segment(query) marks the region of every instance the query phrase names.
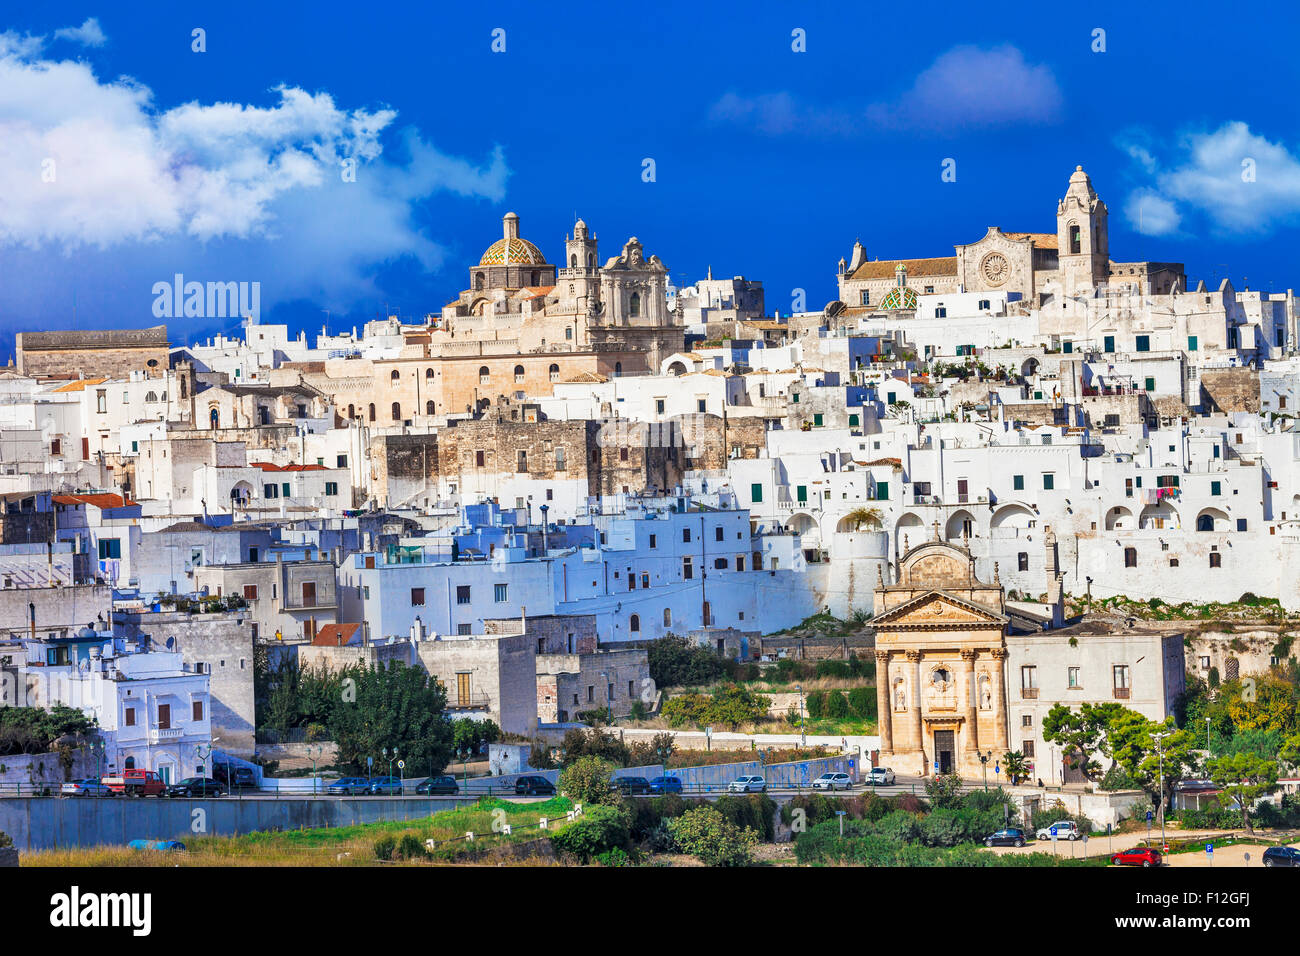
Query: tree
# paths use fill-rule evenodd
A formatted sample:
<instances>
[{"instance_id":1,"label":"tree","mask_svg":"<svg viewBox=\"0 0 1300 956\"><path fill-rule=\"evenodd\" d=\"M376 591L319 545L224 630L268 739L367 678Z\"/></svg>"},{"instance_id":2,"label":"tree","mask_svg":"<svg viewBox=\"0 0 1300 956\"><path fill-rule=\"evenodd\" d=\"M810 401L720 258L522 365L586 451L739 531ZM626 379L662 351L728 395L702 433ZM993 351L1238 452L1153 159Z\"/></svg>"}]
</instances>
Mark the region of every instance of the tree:
<instances>
[{"instance_id":1,"label":"tree","mask_svg":"<svg viewBox=\"0 0 1300 956\"><path fill-rule=\"evenodd\" d=\"M1021 751L1008 751L1002 755L1002 768L1013 785L1018 784L1020 780L1028 776L1026 761Z\"/></svg>"},{"instance_id":2,"label":"tree","mask_svg":"<svg viewBox=\"0 0 1300 956\"><path fill-rule=\"evenodd\" d=\"M1243 752L1234 755L1215 759L1209 762L1210 779L1220 790L1219 800L1226 808L1236 803L1241 811L1243 824L1248 833L1254 834L1249 815L1256 799L1277 789L1278 767L1277 762L1263 758L1255 754Z\"/></svg>"},{"instance_id":3,"label":"tree","mask_svg":"<svg viewBox=\"0 0 1300 956\"><path fill-rule=\"evenodd\" d=\"M1294 770L1300 769L1300 734L1296 734L1287 738L1283 743L1278 752L1279 761L1284 765Z\"/></svg>"},{"instance_id":4,"label":"tree","mask_svg":"<svg viewBox=\"0 0 1300 956\"><path fill-rule=\"evenodd\" d=\"M1126 709L1121 705L1109 702L1100 704L1083 703L1076 714L1068 705L1058 704L1053 706L1042 722L1043 740L1060 745L1068 764L1080 770L1087 779L1095 780L1101 771L1100 764L1092 758L1094 754L1105 750L1106 737L1111 721Z\"/></svg>"},{"instance_id":5,"label":"tree","mask_svg":"<svg viewBox=\"0 0 1300 956\"><path fill-rule=\"evenodd\" d=\"M613 849L631 850L631 842L629 829L630 815L625 807L594 805L588 808L584 806L584 812L557 832L551 839L552 844L559 852L573 855L585 863L599 855Z\"/></svg>"},{"instance_id":6,"label":"tree","mask_svg":"<svg viewBox=\"0 0 1300 956\"><path fill-rule=\"evenodd\" d=\"M1201 763L1197 738L1188 730L1175 730L1171 717L1160 723L1156 723L1133 711L1125 709L1113 719L1108 733L1109 749L1116 762L1162 807L1166 805L1175 783ZM1158 747L1153 737L1154 733L1170 733ZM1164 791L1159 786L1163 767Z\"/></svg>"},{"instance_id":7,"label":"tree","mask_svg":"<svg viewBox=\"0 0 1300 956\"><path fill-rule=\"evenodd\" d=\"M930 801L933 808L953 808L959 806L962 800L962 781L959 775L955 773L947 773L928 779L925 783L925 792Z\"/></svg>"},{"instance_id":8,"label":"tree","mask_svg":"<svg viewBox=\"0 0 1300 956\"><path fill-rule=\"evenodd\" d=\"M1273 730L1288 732L1297 729L1297 688L1279 677L1267 675L1225 683L1220 690L1220 696L1236 730Z\"/></svg>"},{"instance_id":9,"label":"tree","mask_svg":"<svg viewBox=\"0 0 1300 956\"><path fill-rule=\"evenodd\" d=\"M688 811L669 821L668 825L674 839L683 852L695 856L707 866L746 866L752 861L752 850L758 841L758 834L750 828L743 829L728 821L718 810L711 806L702 806Z\"/></svg>"},{"instance_id":10,"label":"tree","mask_svg":"<svg viewBox=\"0 0 1300 956\"><path fill-rule=\"evenodd\" d=\"M355 694L349 693L334 709L330 727L338 747L338 763L352 772L360 772L366 765L366 757L381 759L382 749L397 747L412 773L437 774L445 768L452 754L453 738L452 724L445 716L446 695L442 685L422 670L396 663L368 668L358 665L341 673L341 679L354 681Z\"/></svg>"},{"instance_id":11,"label":"tree","mask_svg":"<svg viewBox=\"0 0 1300 956\"><path fill-rule=\"evenodd\" d=\"M851 511L846 515L844 520L849 521L854 529L858 531L863 530L864 526L868 530L879 530L884 513L879 508L871 507L860 507Z\"/></svg>"},{"instance_id":12,"label":"tree","mask_svg":"<svg viewBox=\"0 0 1300 956\"><path fill-rule=\"evenodd\" d=\"M673 686L707 685L724 676L727 662L710 648L696 644L676 635L669 635L651 642L647 647L647 659L650 676L658 689Z\"/></svg>"},{"instance_id":13,"label":"tree","mask_svg":"<svg viewBox=\"0 0 1300 956\"><path fill-rule=\"evenodd\" d=\"M567 765L560 773L558 789L572 800L583 805L622 805L621 792L611 782L614 765L596 756L583 756Z\"/></svg>"}]
</instances>

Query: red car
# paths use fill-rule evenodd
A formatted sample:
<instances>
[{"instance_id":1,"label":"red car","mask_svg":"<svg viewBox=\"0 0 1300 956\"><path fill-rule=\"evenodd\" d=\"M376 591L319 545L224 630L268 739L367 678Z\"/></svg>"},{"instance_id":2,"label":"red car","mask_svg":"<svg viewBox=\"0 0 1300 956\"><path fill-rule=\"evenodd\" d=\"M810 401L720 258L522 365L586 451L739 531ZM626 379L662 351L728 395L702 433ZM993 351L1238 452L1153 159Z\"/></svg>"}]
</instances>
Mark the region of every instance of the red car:
<instances>
[{"instance_id":1,"label":"red car","mask_svg":"<svg viewBox=\"0 0 1300 956\"><path fill-rule=\"evenodd\" d=\"M1148 867L1161 865L1161 852L1153 848L1143 847L1137 847L1111 855L1111 865L1127 865Z\"/></svg>"}]
</instances>

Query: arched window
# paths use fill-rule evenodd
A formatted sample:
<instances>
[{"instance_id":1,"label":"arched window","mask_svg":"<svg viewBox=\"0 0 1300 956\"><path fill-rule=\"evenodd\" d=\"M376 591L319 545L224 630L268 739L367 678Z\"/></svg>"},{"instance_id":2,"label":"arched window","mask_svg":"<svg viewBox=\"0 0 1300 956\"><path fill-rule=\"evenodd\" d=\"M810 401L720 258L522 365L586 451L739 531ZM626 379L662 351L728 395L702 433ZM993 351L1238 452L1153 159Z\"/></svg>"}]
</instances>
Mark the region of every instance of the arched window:
<instances>
[{"instance_id":1,"label":"arched window","mask_svg":"<svg viewBox=\"0 0 1300 956\"><path fill-rule=\"evenodd\" d=\"M589 269L593 268L594 262L594 255L591 253L587 253L587 268Z\"/></svg>"},{"instance_id":2,"label":"arched window","mask_svg":"<svg viewBox=\"0 0 1300 956\"><path fill-rule=\"evenodd\" d=\"M557 363L552 363L549 367L549 378L551 382L559 381L560 369Z\"/></svg>"},{"instance_id":3,"label":"arched window","mask_svg":"<svg viewBox=\"0 0 1300 956\"><path fill-rule=\"evenodd\" d=\"M1221 553L1217 552L1211 552L1209 556L1209 568L1221 568Z\"/></svg>"},{"instance_id":4,"label":"arched window","mask_svg":"<svg viewBox=\"0 0 1300 956\"><path fill-rule=\"evenodd\" d=\"M530 286L536 287L540 285L540 271L531 271L531 279Z\"/></svg>"},{"instance_id":5,"label":"arched window","mask_svg":"<svg viewBox=\"0 0 1300 956\"><path fill-rule=\"evenodd\" d=\"M671 608L665 608L663 612L663 626L667 628L671 627Z\"/></svg>"},{"instance_id":6,"label":"arched window","mask_svg":"<svg viewBox=\"0 0 1300 956\"><path fill-rule=\"evenodd\" d=\"M525 378L525 373L523 365L516 365L514 368L514 377L515 383L523 383Z\"/></svg>"},{"instance_id":7,"label":"arched window","mask_svg":"<svg viewBox=\"0 0 1300 956\"><path fill-rule=\"evenodd\" d=\"M392 418L395 422L401 420L401 410L400 403L394 402L392 405Z\"/></svg>"},{"instance_id":8,"label":"arched window","mask_svg":"<svg viewBox=\"0 0 1300 956\"><path fill-rule=\"evenodd\" d=\"M614 372L615 377L619 377L622 373L622 369L621 362L616 362Z\"/></svg>"},{"instance_id":9,"label":"arched window","mask_svg":"<svg viewBox=\"0 0 1300 956\"><path fill-rule=\"evenodd\" d=\"M219 429L220 413L218 408L214 407L210 411L210 427L213 429Z\"/></svg>"},{"instance_id":10,"label":"arched window","mask_svg":"<svg viewBox=\"0 0 1300 956\"><path fill-rule=\"evenodd\" d=\"M1068 237L1070 254L1078 254L1081 252L1081 231L1080 226L1076 223L1072 222L1068 224Z\"/></svg>"},{"instance_id":11,"label":"arched window","mask_svg":"<svg viewBox=\"0 0 1300 956\"><path fill-rule=\"evenodd\" d=\"M398 383L400 378L400 374L398 370L394 369L391 373L390 378L391 385L396 386Z\"/></svg>"},{"instance_id":12,"label":"arched window","mask_svg":"<svg viewBox=\"0 0 1300 956\"><path fill-rule=\"evenodd\" d=\"M129 770L135 769L135 759L132 755L125 758L124 769Z\"/></svg>"},{"instance_id":13,"label":"arched window","mask_svg":"<svg viewBox=\"0 0 1300 956\"><path fill-rule=\"evenodd\" d=\"M184 399L188 397L188 386L186 378L182 376L180 380L180 386L181 398Z\"/></svg>"},{"instance_id":14,"label":"arched window","mask_svg":"<svg viewBox=\"0 0 1300 956\"><path fill-rule=\"evenodd\" d=\"M484 288L484 273L479 272L475 274L475 290L481 290Z\"/></svg>"},{"instance_id":15,"label":"arched window","mask_svg":"<svg viewBox=\"0 0 1300 956\"><path fill-rule=\"evenodd\" d=\"M576 254L571 254L570 264L571 268L576 268L578 264L578 259Z\"/></svg>"},{"instance_id":16,"label":"arched window","mask_svg":"<svg viewBox=\"0 0 1300 956\"><path fill-rule=\"evenodd\" d=\"M426 382L432 381L435 376L435 371L431 368L427 368L425 371L425 376Z\"/></svg>"},{"instance_id":17,"label":"arched window","mask_svg":"<svg viewBox=\"0 0 1300 956\"><path fill-rule=\"evenodd\" d=\"M629 630L633 633L640 633L640 619L638 614L632 614L629 619Z\"/></svg>"},{"instance_id":18,"label":"arched window","mask_svg":"<svg viewBox=\"0 0 1300 956\"><path fill-rule=\"evenodd\" d=\"M431 416L435 414L435 403L432 399L426 402L426 414Z\"/></svg>"},{"instance_id":19,"label":"arched window","mask_svg":"<svg viewBox=\"0 0 1300 956\"><path fill-rule=\"evenodd\" d=\"M1214 531L1214 519L1212 515L1208 514L1200 514L1196 520L1196 530L1199 532L1210 532Z\"/></svg>"},{"instance_id":20,"label":"arched window","mask_svg":"<svg viewBox=\"0 0 1300 956\"><path fill-rule=\"evenodd\" d=\"M156 393L151 391L146 394L145 400L148 403L158 402L158 397Z\"/></svg>"},{"instance_id":21,"label":"arched window","mask_svg":"<svg viewBox=\"0 0 1300 956\"><path fill-rule=\"evenodd\" d=\"M368 410L369 416L369 422L376 422L376 407L374 403L370 403Z\"/></svg>"},{"instance_id":22,"label":"arched window","mask_svg":"<svg viewBox=\"0 0 1300 956\"><path fill-rule=\"evenodd\" d=\"M356 417L355 412L355 406L350 404L348 407L347 416L350 420Z\"/></svg>"},{"instance_id":23,"label":"arched window","mask_svg":"<svg viewBox=\"0 0 1300 956\"><path fill-rule=\"evenodd\" d=\"M630 301L630 309L629 311L630 317L640 317L641 300L638 292L633 292Z\"/></svg>"},{"instance_id":24,"label":"arched window","mask_svg":"<svg viewBox=\"0 0 1300 956\"><path fill-rule=\"evenodd\" d=\"M490 380L490 371L487 365L479 368L479 380L480 384L488 384Z\"/></svg>"}]
</instances>

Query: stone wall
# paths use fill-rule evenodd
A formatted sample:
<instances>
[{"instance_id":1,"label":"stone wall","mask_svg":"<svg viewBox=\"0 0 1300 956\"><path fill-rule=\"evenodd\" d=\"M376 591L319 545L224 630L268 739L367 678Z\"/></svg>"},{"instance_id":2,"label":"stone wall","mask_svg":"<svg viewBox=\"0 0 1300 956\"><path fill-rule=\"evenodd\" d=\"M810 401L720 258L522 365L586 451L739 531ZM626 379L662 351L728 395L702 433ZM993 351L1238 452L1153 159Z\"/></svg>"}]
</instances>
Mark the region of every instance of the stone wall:
<instances>
[{"instance_id":1,"label":"stone wall","mask_svg":"<svg viewBox=\"0 0 1300 956\"><path fill-rule=\"evenodd\" d=\"M1203 414L1242 412L1259 413L1260 406L1259 373L1252 368L1229 368L1225 369L1205 369L1200 374L1200 397Z\"/></svg>"}]
</instances>

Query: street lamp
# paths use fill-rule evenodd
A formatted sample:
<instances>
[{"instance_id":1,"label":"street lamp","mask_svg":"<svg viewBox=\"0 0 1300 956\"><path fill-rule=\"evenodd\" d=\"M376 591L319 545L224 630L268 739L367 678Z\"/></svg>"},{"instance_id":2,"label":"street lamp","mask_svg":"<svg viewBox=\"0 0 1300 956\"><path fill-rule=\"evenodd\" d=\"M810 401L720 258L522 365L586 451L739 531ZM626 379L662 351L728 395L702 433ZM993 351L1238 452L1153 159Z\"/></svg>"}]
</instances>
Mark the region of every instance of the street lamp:
<instances>
[{"instance_id":1,"label":"street lamp","mask_svg":"<svg viewBox=\"0 0 1300 956\"><path fill-rule=\"evenodd\" d=\"M316 774L317 760L323 753L323 746L316 743L313 754L313 748L310 744L307 748L308 755L311 757L312 763L313 797L317 794L318 779Z\"/></svg>"},{"instance_id":2,"label":"street lamp","mask_svg":"<svg viewBox=\"0 0 1300 956\"><path fill-rule=\"evenodd\" d=\"M977 752L977 755L980 760L982 765L983 783L984 790L987 791L987 763L992 757L993 752L990 750L986 752Z\"/></svg>"},{"instance_id":3,"label":"street lamp","mask_svg":"<svg viewBox=\"0 0 1300 956\"><path fill-rule=\"evenodd\" d=\"M1156 741L1159 757L1159 790L1160 808L1159 806L1162 840L1162 849L1165 845L1165 796L1163 786L1163 739L1172 736L1172 732L1165 731L1151 734L1152 739Z\"/></svg>"},{"instance_id":4,"label":"street lamp","mask_svg":"<svg viewBox=\"0 0 1300 956\"><path fill-rule=\"evenodd\" d=\"M806 731L804 719L804 704L803 689L801 684L797 684L796 689L799 693L800 718L801 736L801 747L806 747Z\"/></svg>"},{"instance_id":5,"label":"street lamp","mask_svg":"<svg viewBox=\"0 0 1300 956\"><path fill-rule=\"evenodd\" d=\"M381 748L384 756L388 760L389 772L388 776L389 778L388 785L391 786L392 768L393 764L398 758L398 747L393 746L390 757L388 747Z\"/></svg>"}]
</instances>

